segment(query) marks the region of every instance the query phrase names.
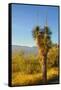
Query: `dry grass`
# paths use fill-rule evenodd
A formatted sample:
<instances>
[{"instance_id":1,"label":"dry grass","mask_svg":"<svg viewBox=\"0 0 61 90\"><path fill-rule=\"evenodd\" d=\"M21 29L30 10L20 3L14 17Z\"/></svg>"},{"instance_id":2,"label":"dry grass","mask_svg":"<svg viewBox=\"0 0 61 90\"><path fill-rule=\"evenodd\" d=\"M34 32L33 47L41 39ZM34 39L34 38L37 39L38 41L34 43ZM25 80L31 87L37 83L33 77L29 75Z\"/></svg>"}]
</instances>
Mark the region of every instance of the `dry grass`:
<instances>
[{"instance_id":1,"label":"dry grass","mask_svg":"<svg viewBox=\"0 0 61 90\"><path fill-rule=\"evenodd\" d=\"M30 85L37 84L41 84L42 80L43 82L42 77L42 73L34 74L25 74L27 75L22 74L19 72L15 72L14 74L13 72L12 79L12 84L13 86L20 85ZM57 76L58 76L58 68L50 68L52 69L48 70L47 77L48 80L53 79Z\"/></svg>"}]
</instances>

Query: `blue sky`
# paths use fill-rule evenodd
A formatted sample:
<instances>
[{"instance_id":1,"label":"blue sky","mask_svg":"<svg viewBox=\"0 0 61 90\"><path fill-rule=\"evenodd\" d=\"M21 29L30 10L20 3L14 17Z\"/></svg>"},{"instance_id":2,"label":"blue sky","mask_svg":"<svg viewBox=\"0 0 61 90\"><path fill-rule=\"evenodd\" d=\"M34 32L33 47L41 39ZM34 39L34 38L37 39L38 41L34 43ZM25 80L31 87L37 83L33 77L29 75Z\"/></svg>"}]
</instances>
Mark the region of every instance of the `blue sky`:
<instances>
[{"instance_id":1,"label":"blue sky","mask_svg":"<svg viewBox=\"0 0 61 90\"><path fill-rule=\"evenodd\" d=\"M27 5L13 4L12 5L12 44L15 45L30 46L35 46L35 43L32 36L32 29L37 25L39 25L42 29L45 25L46 21L46 10L47 12L47 17L48 25L52 32L52 37L51 35L52 40L54 43L58 43L58 7L54 7L48 6L50 7L46 6L39 6Z\"/></svg>"}]
</instances>

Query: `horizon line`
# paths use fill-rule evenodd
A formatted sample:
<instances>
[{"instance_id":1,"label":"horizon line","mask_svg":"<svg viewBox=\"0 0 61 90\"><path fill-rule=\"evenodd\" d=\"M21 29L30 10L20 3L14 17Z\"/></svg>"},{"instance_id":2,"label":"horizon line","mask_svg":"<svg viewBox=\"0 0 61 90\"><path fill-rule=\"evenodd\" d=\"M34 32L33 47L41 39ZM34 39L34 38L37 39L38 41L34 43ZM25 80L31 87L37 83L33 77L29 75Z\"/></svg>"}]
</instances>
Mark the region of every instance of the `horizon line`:
<instances>
[{"instance_id":1,"label":"horizon line","mask_svg":"<svg viewBox=\"0 0 61 90\"><path fill-rule=\"evenodd\" d=\"M12 44L13 47L14 45L17 46L21 46L32 47L38 47L35 45L31 45L33 46L29 45L24 45L16 44ZM59 43L52 43L55 44L59 45Z\"/></svg>"}]
</instances>

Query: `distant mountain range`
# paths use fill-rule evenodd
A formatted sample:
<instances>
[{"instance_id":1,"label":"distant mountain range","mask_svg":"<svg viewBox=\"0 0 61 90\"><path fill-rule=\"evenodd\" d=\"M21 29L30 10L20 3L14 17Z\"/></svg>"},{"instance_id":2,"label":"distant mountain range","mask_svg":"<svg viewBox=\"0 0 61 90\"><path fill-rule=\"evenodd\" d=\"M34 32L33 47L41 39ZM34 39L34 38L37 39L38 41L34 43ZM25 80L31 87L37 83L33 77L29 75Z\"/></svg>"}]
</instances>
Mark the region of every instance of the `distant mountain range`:
<instances>
[{"instance_id":1,"label":"distant mountain range","mask_svg":"<svg viewBox=\"0 0 61 90\"><path fill-rule=\"evenodd\" d=\"M37 47L33 47L25 46L13 45L12 46L12 52L14 53L23 52L25 55L32 54L36 55L38 52L38 51ZM53 47L57 46L55 47L59 46L57 44L53 44L52 47L55 46Z\"/></svg>"},{"instance_id":2,"label":"distant mountain range","mask_svg":"<svg viewBox=\"0 0 61 90\"><path fill-rule=\"evenodd\" d=\"M21 52L21 51L25 53L26 54L37 54L38 50L36 47L32 47L24 46L12 45L12 52L14 53Z\"/></svg>"}]
</instances>

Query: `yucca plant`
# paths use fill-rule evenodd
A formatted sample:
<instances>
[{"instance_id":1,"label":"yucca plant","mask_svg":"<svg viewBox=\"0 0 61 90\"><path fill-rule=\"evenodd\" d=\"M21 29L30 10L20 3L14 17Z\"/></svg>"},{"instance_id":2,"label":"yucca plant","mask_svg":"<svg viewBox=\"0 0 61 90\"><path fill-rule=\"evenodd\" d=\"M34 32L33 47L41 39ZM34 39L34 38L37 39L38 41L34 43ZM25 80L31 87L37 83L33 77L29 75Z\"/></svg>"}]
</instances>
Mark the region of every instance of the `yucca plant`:
<instances>
[{"instance_id":1,"label":"yucca plant","mask_svg":"<svg viewBox=\"0 0 61 90\"><path fill-rule=\"evenodd\" d=\"M49 26L45 26L44 29L42 29L38 26L37 26L33 29L32 34L32 35L35 41L39 52L39 56L41 56L42 54L43 60L43 69L42 67L43 74L43 78L44 84L47 84L47 56L48 52L51 47L51 32L49 28L47 27Z\"/></svg>"}]
</instances>

